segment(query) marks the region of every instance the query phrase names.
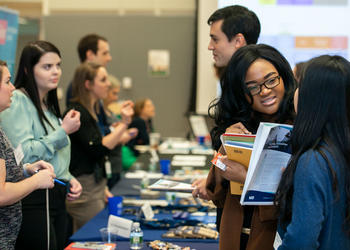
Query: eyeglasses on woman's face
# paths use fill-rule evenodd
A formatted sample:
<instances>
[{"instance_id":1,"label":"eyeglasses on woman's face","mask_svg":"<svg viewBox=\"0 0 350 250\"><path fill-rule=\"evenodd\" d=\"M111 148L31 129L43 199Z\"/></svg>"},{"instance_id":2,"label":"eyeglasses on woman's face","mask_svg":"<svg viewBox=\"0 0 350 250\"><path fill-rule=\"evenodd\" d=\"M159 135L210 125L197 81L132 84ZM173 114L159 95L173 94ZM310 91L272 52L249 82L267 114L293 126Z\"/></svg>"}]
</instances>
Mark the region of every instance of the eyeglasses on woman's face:
<instances>
[{"instance_id":1,"label":"eyeglasses on woman's face","mask_svg":"<svg viewBox=\"0 0 350 250\"><path fill-rule=\"evenodd\" d=\"M248 84L247 87L248 92L253 96L256 95L260 93L262 89L262 85L264 85L267 89L271 89L275 87L280 84L280 76L277 76L270 78L263 82L259 84Z\"/></svg>"}]
</instances>

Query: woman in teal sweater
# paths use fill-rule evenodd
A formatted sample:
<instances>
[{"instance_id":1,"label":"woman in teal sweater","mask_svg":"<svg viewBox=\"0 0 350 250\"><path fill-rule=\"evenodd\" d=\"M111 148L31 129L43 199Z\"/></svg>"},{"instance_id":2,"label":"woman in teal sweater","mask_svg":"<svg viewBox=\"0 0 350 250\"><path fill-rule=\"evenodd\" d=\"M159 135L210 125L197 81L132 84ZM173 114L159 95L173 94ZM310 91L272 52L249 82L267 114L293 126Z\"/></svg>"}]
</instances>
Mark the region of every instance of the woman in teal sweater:
<instances>
[{"instance_id":1,"label":"woman in teal sweater","mask_svg":"<svg viewBox=\"0 0 350 250\"><path fill-rule=\"evenodd\" d=\"M342 57L336 56L321 56L310 61L301 79L299 93L295 101L297 113L291 140L293 152L290 162L283 174L277 193L276 201L280 208L279 232L282 239L282 243L278 250L291 249L350 249L350 133L349 129L350 107L350 63Z\"/></svg>"},{"instance_id":2,"label":"woman in teal sweater","mask_svg":"<svg viewBox=\"0 0 350 250\"><path fill-rule=\"evenodd\" d=\"M25 46L21 55L14 85L16 89L13 93L12 106L0 114L0 124L14 148L20 148L23 153L23 163L30 163L40 160L44 160L52 164L57 178L68 183L69 189L67 194L67 188L61 185L56 185L49 193L50 221L46 221L46 197L45 190L37 190L22 200L23 221L16 245L17 249L35 250L48 249L47 235L50 234L49 249L63 249L66 238L66 220L65 199L72 200L79 198L82 189L80 183L69 173L70 153L70 141L68 135L79 129L80 124L79 113L75 111L70 112L61 120L56 91L62 72L60 67L61 59L59 50L51 43L44 41L36 41ZM47 222L51 228L47 232Z\"/></svg>"}]
</instances>

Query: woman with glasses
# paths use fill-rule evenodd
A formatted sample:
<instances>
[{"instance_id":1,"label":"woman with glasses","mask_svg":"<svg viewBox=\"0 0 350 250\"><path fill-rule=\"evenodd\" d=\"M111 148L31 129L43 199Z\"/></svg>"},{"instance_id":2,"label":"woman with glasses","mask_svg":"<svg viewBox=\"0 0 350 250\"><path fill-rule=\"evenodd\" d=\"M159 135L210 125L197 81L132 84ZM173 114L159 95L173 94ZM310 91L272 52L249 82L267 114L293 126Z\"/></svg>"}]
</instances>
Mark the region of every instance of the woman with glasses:
<instances>
[{"instance_id":1,"label":"woman with glasses","mask_svg":"<svg viewBox=\"0 0 350 250\"><path fill-rule=\"evenodd\" d=\"M214 148L219 149L220 153L225 154L219 139L220 135L226 132L246 134L256 133L260 122L292 123L294 117L293 104L293 95L295 88L293 73L286 59L275 49L269 46L261 44L262 45L249 45L239 49L232 57L221 80L222 95L209 106L209 115L216 121L216 126L211 132ZM238 249L273 249L273 245L277 222L275 206L240 206L240 196L231 194L229 181L244 183L247 171L244 166L236 162L229 160L224 156L221 161L226 165L227 169L223 171L212 165L207 181L207 191L210 198L217 206L223 208L223 212L220 227L220 249Z\"/></svg>"},{"instance_id":2,"label":"woman with glasses","mask_svg":"<svg viewBox=\"0 0 350 250\"><path fill-rule=\"evenodd\" d=\"M310 61L301 79L298 98L295 102L297 115L295 121L291 141L293 154L289 163L283 174L276 196L276 201L280 209L280 235L282 239L282 245L277 249L350 249L350 133L349 129L350 107L350 63L344 58L337 56L321 56Z\"/></svg>"}]
</instances>

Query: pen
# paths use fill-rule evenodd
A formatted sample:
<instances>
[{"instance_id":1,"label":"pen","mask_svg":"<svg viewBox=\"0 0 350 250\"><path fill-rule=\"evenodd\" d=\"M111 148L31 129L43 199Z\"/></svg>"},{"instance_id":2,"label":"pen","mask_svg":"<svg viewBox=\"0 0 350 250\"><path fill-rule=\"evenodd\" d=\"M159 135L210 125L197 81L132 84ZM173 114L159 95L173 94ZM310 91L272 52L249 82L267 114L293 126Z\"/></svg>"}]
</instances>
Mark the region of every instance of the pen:
<instances>
[{"instance_id":1,"label":"pen","mask_svg":"<svg viewBox=\"0 0 350 250\"><path fill-rule=\"evenodd\" d=\"M55 182L61 185L66 186L66 183L63 182L57 179L54 179L54 183Z\"/></svg>"},{"instance_id":2,"label":"pen","mask_svg":"<svg viewBox=\"0 0 350 250\"><path fill-rule=\"evenodd\" d=\"M64 186L66 186L66 183L63 182L55 178L54 181L54 182ZM34 173L38 173L40 170L40 169L38 169L34 171L36 172Z\"/></svg>"}]
</instances>

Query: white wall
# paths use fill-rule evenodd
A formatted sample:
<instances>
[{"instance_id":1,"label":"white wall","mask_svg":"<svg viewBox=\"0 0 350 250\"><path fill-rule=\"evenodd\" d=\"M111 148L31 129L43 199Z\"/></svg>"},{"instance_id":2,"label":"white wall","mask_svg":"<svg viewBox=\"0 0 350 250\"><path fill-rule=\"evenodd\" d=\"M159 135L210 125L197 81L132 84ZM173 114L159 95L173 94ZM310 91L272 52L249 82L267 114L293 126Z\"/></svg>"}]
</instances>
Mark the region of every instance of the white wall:
<instances>
[{"instance_id":1,"label":"white wall","mask_svg":"<svg viewBox=\"0 0 350 250\"><path fill-rule=\"evenodd\" d=\"M212 55L212 53L208 50L210 26L206 23L209 17L217 8L217 0L198 0L198 34L197 41L198 39L197 54L197 91L196 108L196 112L202 114L207 114L209 102L216 97L216 85L217 81L214 72L213 65L214 61Z\"/></svg>"}]
</instances>

